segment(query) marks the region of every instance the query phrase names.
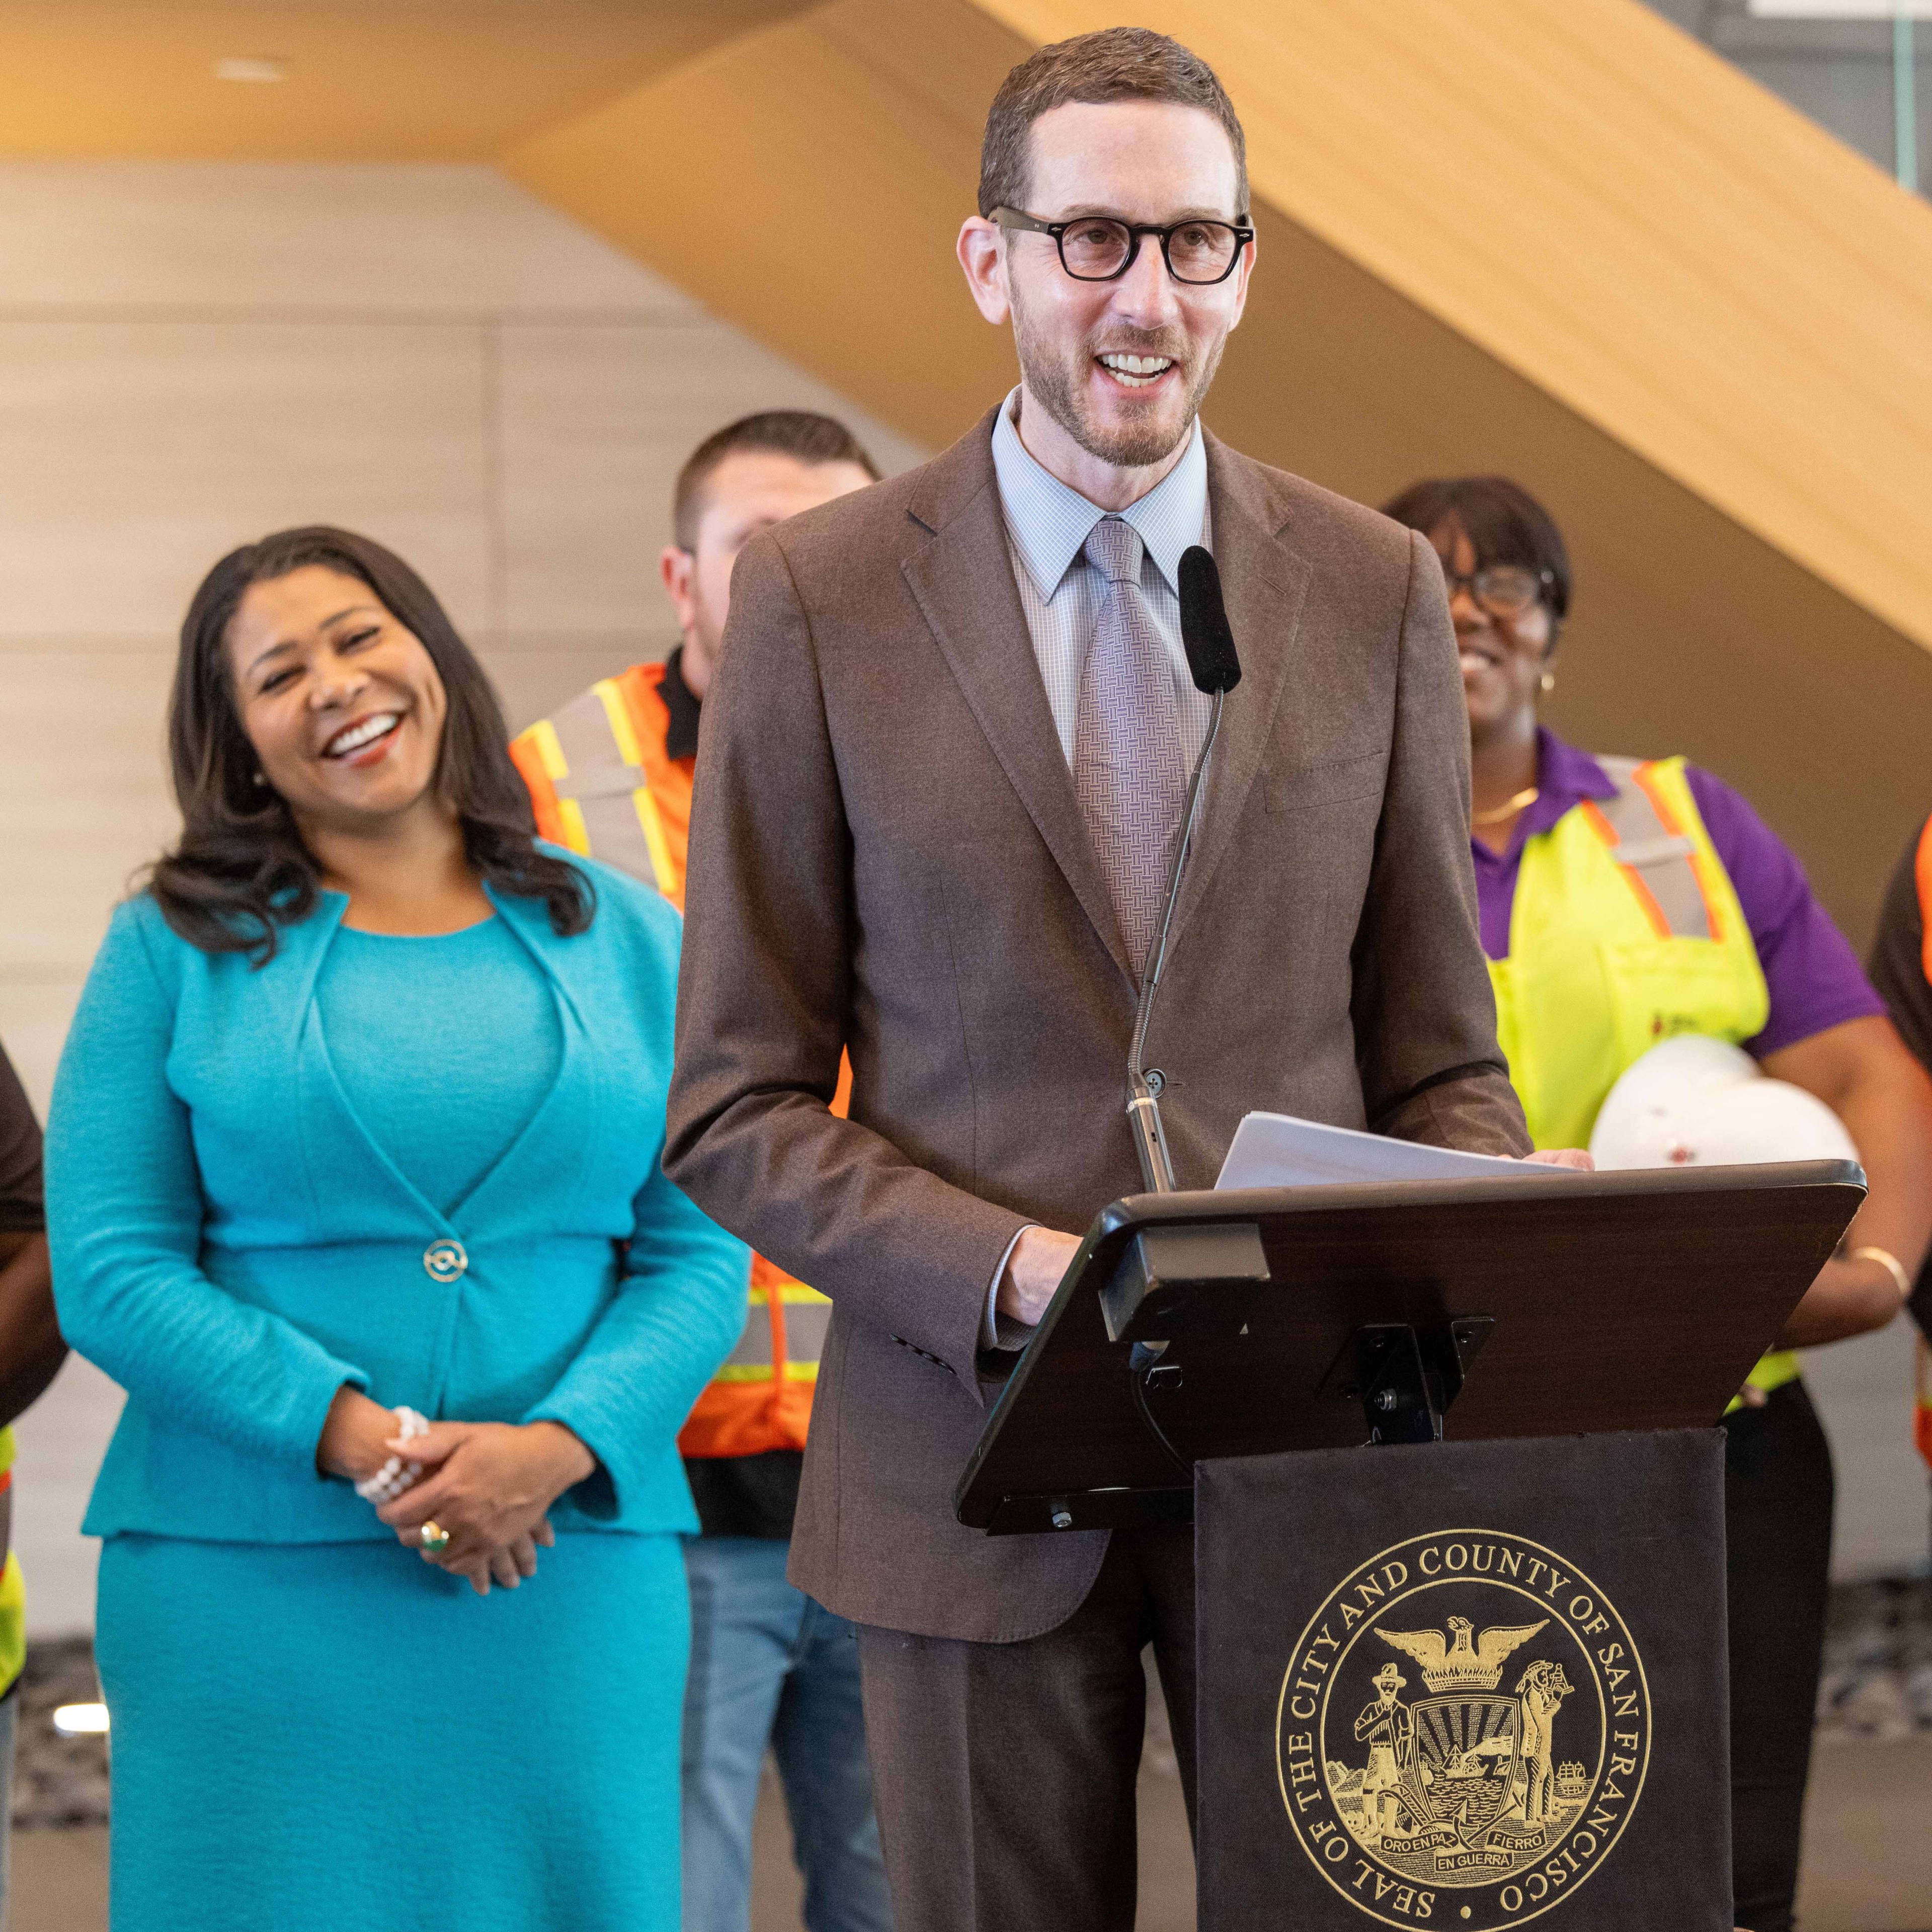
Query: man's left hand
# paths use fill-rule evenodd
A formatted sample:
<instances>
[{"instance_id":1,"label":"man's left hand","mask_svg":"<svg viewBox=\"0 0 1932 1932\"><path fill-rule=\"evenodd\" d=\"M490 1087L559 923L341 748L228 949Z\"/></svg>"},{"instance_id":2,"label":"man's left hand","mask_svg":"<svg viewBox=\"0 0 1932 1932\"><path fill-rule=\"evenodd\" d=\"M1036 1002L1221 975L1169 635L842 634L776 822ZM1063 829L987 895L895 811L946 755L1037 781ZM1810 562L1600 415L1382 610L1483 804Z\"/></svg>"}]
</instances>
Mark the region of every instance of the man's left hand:
<instances>
[{"instance_id":1,"label":"man's left hand","mask_svg":"<svg viewBox=\"0 0 1932 1932\"><path fill-rule=\"evenodd\" d=\"M1536 1150L1522 1158L1526 1163L1545 1165L1585 1172L1594 1172L1594 1159L1586 1150L1574 1148Z\"/></svg>"}]
</instances>

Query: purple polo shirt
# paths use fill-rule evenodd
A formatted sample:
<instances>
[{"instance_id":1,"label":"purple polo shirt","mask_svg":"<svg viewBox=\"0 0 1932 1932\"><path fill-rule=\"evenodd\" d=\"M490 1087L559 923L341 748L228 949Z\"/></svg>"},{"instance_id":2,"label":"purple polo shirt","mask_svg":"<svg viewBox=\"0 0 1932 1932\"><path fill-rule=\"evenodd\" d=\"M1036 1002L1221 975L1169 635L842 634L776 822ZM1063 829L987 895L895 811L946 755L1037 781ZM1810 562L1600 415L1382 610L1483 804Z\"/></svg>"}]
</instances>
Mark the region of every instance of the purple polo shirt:
<instances>
[{"instance_id":1,"label":"purple polo shirt","mask_svg":"<svg viewBox=\"0 0 1932 1932\"><path fill-rule=\"evenodd\" d=\"M1762 1058L1848 1020L1886 1012L1849 945L1814 896L1798 860L1738 792L1697 767L1686 767L1689 788L1742 905L1768 988L1771 1010L1766 1028L1743 1045L1755 1058ZM1616 787L1596 759L1538 730L1538 799L1521 814L1506 850L1496 854L1478 838L1472 838L1484 950L1492 960L1507 957L1514 896L1525 840L1550 829L1581 800L1611 798Z\"/></svg>"}]
</instances>

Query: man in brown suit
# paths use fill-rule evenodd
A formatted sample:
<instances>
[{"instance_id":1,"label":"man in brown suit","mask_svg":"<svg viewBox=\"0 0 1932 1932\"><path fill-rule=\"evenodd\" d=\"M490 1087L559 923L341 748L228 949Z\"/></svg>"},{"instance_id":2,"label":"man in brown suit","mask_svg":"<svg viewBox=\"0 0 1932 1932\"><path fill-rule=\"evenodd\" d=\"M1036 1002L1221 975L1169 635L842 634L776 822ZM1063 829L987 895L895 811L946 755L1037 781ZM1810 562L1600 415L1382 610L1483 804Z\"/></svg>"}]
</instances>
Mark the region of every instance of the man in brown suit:
<instances>
[{"instance_id":1,"label":"man in brown suit","mask_svg":"<svg viewBox=\"0 0 1932 1932\"><path fill-rule=\"evenodd\" d=\"M1259 1106L1439 1144L1520 1155L1528 1143L1496 1044L1468 851L1468 740L1441 566L1426 543L1369 511L1226 449L1196 421L1253 266L1240 124L1205 64L1160 35L1121 28L1042 50L1009 76L988 116L980 203L958 251L981 313L1016 328L1022 386L950 450L921 469L786 522L741 554L724 658L704 713L668 1166L716 1218L834 1299L792 1554L793 1580L859 1625L876 1792L898 1931L1082 1932L1132 1925L1144 1645L1154 1644L1191 1803L1194 1718L1192 1550L1186 1530L988 1538L954 1520L951 1495L1003 1374L1098 1208L1141 1186L1123 1107L1138 979L1205 711L1180 652L1174 579L1180 550L1204 540L1216 556L1245 676L1228 701L1149 1042L1180 1184L1209 1186L1240 1115ZM829 1110L848 1046L854 1078L848 1120Z\"/></svg>"}]
</instances>

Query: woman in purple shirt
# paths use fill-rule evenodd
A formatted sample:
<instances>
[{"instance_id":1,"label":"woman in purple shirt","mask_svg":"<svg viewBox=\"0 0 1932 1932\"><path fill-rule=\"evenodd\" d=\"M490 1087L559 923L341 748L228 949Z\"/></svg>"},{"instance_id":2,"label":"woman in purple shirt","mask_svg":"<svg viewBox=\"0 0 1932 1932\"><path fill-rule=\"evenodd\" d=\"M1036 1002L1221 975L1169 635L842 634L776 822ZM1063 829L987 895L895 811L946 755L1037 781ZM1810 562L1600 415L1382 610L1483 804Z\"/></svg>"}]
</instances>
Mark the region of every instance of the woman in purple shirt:
<instances>
[{"instance_id":1,"label":"woman in purple shirt","mask_svg":"<svg viewBox=\"0 0 1932 1932\"><path fill-rule=\"evenodd\" d=\"M1742 1045L1770 1076L1808 1090L1838 1113L1861 1152L1870 1191L1842 1248L1817 1279L1778 1342L1780 1352L1841 1340L1892 1320L1932 1238L1932 1084L1906 1051L1846 943L1814 896L1796 859L1737 792L1682 760L1594 757L1564 744L1538 722L1538 698L1553 688L1557 647L1572 588L1567 552L1553 520L1526 492L1502 478L1424 482L1387 505L1387 514L1428 536L1444 560L1472 736L1472 844L1483 941L1498 997L1498 1031L1538 1145L1582 1143L1616 1077L1655 1040L1682 1030L1712 1034ZM1834 1494L1829 1449L1790 1354L1767 1355L1726 1419L1733 1851L1737 1923L1752 1932L1788 1932L1792 1923L1802 1813L1822 1642Z\"/></svg>"}]
</instances>

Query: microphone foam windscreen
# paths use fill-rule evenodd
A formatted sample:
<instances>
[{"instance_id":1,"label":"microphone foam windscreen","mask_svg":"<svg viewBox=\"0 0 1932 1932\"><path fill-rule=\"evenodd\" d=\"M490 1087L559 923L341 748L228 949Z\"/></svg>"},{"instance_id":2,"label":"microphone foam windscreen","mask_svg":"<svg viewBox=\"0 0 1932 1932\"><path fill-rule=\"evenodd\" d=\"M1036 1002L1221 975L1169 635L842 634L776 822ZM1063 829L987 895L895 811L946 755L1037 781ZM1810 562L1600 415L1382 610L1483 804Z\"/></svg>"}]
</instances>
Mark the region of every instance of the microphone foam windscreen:
<instances>
[{"instance_id":1,"label":"microphone foam windscreen","mask_svg":"<svg viewBox=\"0 0 1932 1932\"><path fill-rule=\"evenodd\" d=\"M1178 587L1182 640L1196 688L1208 695L1232 690L1241 676L1238 656L1225 610L1217 567L1208 550L1195 544L1182 554L1178 568Z\"/></svg>"}]
</instances>

